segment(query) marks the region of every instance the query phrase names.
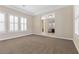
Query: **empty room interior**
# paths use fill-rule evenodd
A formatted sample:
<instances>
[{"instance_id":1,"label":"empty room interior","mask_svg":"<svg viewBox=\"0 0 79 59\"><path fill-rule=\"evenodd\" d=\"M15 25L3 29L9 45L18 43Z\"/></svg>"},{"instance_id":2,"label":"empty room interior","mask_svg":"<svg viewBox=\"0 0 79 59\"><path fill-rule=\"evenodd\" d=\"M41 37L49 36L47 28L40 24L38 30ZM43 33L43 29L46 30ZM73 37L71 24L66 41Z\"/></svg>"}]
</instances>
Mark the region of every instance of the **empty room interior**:
<instances>
[{"instance_id":1,"label":"empty room interior","mask_svg":"<svg viewBox=\"0 0 79 59\"><path fill-rule=\"evenodd\" d=\"M0 54L78 54L79 52L79 6L77 5L0 5Z\"/></svg>"}]
</instances>

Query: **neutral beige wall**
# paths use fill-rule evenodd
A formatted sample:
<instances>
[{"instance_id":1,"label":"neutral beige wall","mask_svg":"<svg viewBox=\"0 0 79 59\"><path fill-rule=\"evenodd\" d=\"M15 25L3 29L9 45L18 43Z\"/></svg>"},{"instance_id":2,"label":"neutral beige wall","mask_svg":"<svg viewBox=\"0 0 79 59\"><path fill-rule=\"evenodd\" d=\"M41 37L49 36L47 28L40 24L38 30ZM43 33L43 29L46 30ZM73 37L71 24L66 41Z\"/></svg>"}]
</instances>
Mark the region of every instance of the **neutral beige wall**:
<instances>
[{"instance_id":1,"label":"neutral beige wall","mask_svg":"<svg viewBox=\"0 0 79 59\"><path fill-rule=\"evenodd\" d=\"M2 6L0 6L0 12L5 12L3 13L7 14L6 19L5 17L6 23L6 32L4 33L0 33L0 38L1 40L6 39L10 37L14 37L17 36L15 37L19 36L23 35L21 36L29 34L32 32L32 16L28 15L23 13L9 8ZM25 32L16 32L12 33L8 31L9 27L8 26L9 23L8 22L9 20L7 16L10 14L12 14L18 16L22 16L27 18L27 29L29 29Z\"/></svg>"},{"instance_id":2,"label":"neutral beige wall","mask_svg":"<svg viewBox=\"0 0 79 59\"><path fill-rule=\"evenodd\" d=\"M55 22L56 25L55 26L56 33L55 34L56 37L71 38L73 38L73 6L66 6L64 7L53 11L55 14L56 15ZM41 33L42 26L40 17L42 16L40 15L36 15L38 16L34 16L33 19L33 32L37 34L41 34L42 32ZM48 12L51 13L53 12Z\"/></svg>"},{"instance_id":3,"label":"neutral beige wall","mask_svg":"<svg viewBox=\"0 0 79 59\"><path fill-rule=\"evenodd\" d=\"M33 33L40 34L41 32L42 27L41 24L40 16L34 16L32 20L33 20L33 25L32 30L33 28Z\"/></svg>"},{"instance_id":4,"label":"neutral beige wall","mask_svg":"<svg viewBox=\"0 0 79 59\"><path fill-rule=\"evenodd\" d=\"M55 25L56 30L56 34L55 35L59 37L69 38L73 38L73 7L72 6L68 6L63 8L62 8L55 11L56 19L55 17L56 22L55 20L56 26Z\"/></svg>"},{"instance_id":5,"label":"neutral beige wall","mask_svg":"<svg viewBox=\"0 0 79 59\"><path fill-rule=\"evenodd\" d=\"M55 23L56 21L56 26L55 27L56 31L55 36L60 37L68 38L72 38L73 36L73 23L72 25L73 21L73 18L72 20L73 15L72 10L73 12L73 7L72 6L68 6L60 9L56 9L58 10L53 11L56 15L56 19ZM9 14L9 13L20 16L24 16L27 17L28 21L28 31L23 33L24 32L20 33L22 32L16 33L11 33L7 32L7 33L0 34L0 38L4 38L5 36L5 38L11 36L15 36L22 35L26 34L31 33L41 34L42 32L41 28L42 30L41 18L40 20L41 16L42 15L33 16L33 17L18 11L8 8L1 6L0 7L0 11L2 11ZM6 20L7 19L6 21L8 20L6 16ZM50 11L49 13L51 13Z\"/></svg>"}]
</instances>

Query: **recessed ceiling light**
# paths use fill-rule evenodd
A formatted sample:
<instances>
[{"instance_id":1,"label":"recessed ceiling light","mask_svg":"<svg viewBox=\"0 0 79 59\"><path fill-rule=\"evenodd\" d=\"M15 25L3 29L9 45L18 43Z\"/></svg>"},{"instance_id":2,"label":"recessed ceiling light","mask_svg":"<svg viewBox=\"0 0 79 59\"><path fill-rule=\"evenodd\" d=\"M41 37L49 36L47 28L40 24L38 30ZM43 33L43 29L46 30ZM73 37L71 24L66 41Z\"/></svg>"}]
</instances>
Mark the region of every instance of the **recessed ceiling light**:
<instances>
[{"instance_id":1,"label":"recessed ceiling light","mask_svg":"<svg viewBox=\"0 0 79 59\"><path fill-rule=\"evenodd\" d=\"M22 7L26 7L26 5L22 5Z\"/></svg>"}]
</instances>

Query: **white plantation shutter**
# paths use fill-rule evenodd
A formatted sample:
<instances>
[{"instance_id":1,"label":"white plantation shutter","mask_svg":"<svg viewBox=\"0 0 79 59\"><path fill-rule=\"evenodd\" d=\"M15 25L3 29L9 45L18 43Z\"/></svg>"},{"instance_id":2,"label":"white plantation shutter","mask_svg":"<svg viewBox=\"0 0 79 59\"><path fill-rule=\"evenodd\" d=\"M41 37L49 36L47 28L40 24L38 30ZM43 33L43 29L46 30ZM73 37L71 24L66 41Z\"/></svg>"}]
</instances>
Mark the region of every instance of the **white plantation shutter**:
<instances>
[{"instance_id":1,"label":"white plantation shutter","mask_svg":"<svg viewBox=\"0 0 79 59\"><path fill-rule=\"evenodd\" d=\"M26 31L27 29L27 20L28 19L21 17L21 22L20 20L21 27L21 31Z\"/></svg>"},{"instance_id":2,"label":"white plantation shutter","mask_svg":"<svg viewBox=\"0 0 79 59\"><path fill-rule=\"evenodd\" d=\"M75 34L79 35L79 6L75 6Z\"/></svg>"},{"instance_id":3,"label":"white plantation shutter","mask_svg":"<svg viewBox=\"0 0 79 59\"><path fill-rule=\"evenodd\" d=\"M10 30L11 32L15 32L18 31L18 17L16 16L10 15Z\"/></svg>"},{"instance_id":4,"label":"white plantation shutter","mask_svg":"<svg viewBox=\"0 0 79 59\"><path fill-rule=\"evenodd\" d=\"M19 17L15 16L14 23L15 27L14 25L15 28L15 31L18 31L18 18Z\"/></svg>"},{"instance_id":5,"label":"white plantation shutter","mask_svg":"<svg viewBox=\"0 0 79 59\"><path fill-rule=\"evenodd\" d=\"M5 14L4 13L0 13L0 32L4 32L5 30Z\"/></svg>"}]
</instances>

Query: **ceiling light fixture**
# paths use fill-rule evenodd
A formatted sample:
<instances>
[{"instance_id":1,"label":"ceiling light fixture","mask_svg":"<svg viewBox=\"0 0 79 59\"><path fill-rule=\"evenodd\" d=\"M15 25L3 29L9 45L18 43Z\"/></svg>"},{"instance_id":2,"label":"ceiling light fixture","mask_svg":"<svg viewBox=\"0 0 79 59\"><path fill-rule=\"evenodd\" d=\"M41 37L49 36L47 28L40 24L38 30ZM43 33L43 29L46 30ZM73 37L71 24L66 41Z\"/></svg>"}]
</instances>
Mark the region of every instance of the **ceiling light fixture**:
<instances>
[{"instance_id":1,"label":"ceiling light fixture","mask_svg":"<svg viewBox=\"0 0 79 59\"><path fill-rule=\"evenodd\" d=\"M26 5L22 5L22 7L26 7Z\"/></svg>"}]
</instances>

